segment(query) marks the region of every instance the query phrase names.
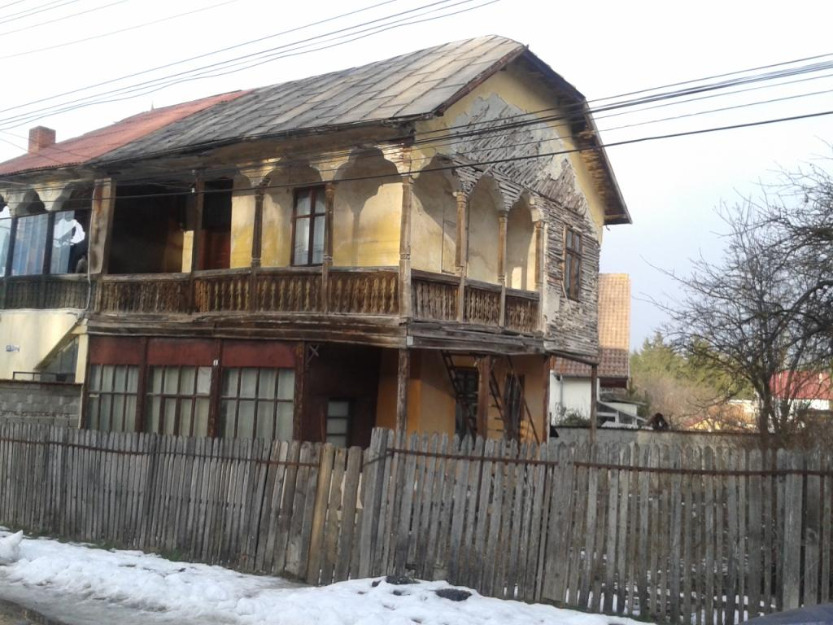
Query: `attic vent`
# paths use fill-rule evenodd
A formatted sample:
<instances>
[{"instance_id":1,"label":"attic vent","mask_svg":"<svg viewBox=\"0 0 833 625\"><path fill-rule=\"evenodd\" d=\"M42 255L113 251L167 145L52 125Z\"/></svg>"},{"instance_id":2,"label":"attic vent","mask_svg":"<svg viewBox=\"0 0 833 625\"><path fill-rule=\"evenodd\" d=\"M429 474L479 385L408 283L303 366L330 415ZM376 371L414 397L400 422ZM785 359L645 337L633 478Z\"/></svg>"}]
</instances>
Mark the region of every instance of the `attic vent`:
<instances>
[{"instance_id":1,"label":"attic vent","mask_svg":"<svg viewBox=\"0 0 833 625\"><path fill-rule=\"evenodd\" d=\"M36 153L56 143L56 130L42 126L37 126L29 130L29 141L28 152L32 154Z\"/></svg>"}]
</instances>

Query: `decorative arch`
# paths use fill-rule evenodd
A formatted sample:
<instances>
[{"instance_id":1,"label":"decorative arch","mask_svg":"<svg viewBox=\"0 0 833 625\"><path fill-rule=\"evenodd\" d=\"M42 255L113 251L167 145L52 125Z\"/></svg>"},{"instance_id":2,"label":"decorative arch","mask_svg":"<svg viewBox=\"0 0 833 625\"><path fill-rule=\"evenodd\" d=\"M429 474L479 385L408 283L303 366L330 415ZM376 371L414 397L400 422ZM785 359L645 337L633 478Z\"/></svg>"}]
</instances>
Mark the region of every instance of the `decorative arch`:
<instances>
[{"instance_id":1,"label":"decorative arch","mask_svg":"<svg viewBox=\"0 0 833 625\"><path fill-rule=\"evenodd\" d=\"M533 210L529 203L529 196L525 193L514 204L508 214L507 227L506 278L506 286L514 289L529 290L535 290L535 230L533 216Z\"/></svg>"},{"instance_id":2,"label":"decorative arch","mask_svg":"<svg viewBox=\"0 0 833 625\"><path fill-rule=\"evenodd\" d=\"M499 215L504 209L504 200L497 181L490 176L485 175L480 178L469 196L467 276L472 279L493 283L498 283L498 269L500 230Z\"/></svg>"},{"instance_id":3,"label":"decorative arch","mask_svg":"<svg viewBox=\"0 0 833 625\"><path fill-rule=\"evenodd\" d=\"M333 265L338 266L392 266L399 264L400 227L402 199L402 178L396 165L378 148L360 148L353 151L347 161L339 167L334 178L335 186L332 241L333 247Z\"/></svg>"},{"instance_id":4,"label":"decorative arch","mask_svg":"<svg viewBox=\"0 0 833 625\"><path fill-rule=\"evenodd\" d=\"M416 269L435 272L453 273L456 268L457 222L457 200L454 194L460 191L459 180L447 169L441 169L449 161L439 156L435 156L414 176L411 222L411 247L416 253L412 253L412 266Z\"/></svg>"}]
</instances>

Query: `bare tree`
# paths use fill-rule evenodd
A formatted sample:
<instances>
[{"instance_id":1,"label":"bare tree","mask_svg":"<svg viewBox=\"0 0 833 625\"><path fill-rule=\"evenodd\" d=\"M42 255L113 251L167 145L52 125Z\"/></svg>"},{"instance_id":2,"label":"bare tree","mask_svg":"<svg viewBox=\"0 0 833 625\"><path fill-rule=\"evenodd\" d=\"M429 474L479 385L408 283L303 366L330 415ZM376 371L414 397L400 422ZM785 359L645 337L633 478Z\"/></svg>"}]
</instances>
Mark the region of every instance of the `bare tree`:
<instances>
[{"instance_id":1,"label":"bare tree","mask_svg":"<svg viewBox=\"0 0 833 625\"><path fill-rule=\"evenodd\" d=\"M674 346L689 358L724 372L739 382L745 382L754 389L759 401L758 429L765 438L771 433L781 438L794 432L801 419L792 407L799 384L773 389L778 373L829 369L833 339L833 180L820 169L814 168L811 175L792 175L774 197L766 197L759 203L748 201L732 209L723 209L722 215L729 228L723 258L717 263L699 259L688 277L673 276L683 287L684 297L679 303L666 308L672 320L669 335Z\"/></svg>"}]
</instances>

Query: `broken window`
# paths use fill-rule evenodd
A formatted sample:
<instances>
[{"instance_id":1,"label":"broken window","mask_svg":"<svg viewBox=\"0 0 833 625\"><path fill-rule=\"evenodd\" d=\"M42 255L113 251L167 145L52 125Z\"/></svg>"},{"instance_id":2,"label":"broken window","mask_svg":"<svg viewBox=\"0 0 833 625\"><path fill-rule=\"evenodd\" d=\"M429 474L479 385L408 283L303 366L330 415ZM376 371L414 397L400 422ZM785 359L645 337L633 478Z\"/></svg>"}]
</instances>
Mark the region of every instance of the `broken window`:
<instances>
[{"instance_id":1,"label":"broken window","mask_svg":"<svg viewBox=\"0 0 833 625\"><path fill-rule=\"evenodd\" d=\"M582 235L572 228L567 227L565 233L563 282L565 293L567 297L574 300L578 300L580 293L582 254Z\"/></svg>"},{"instance_id":2,"label":"broken window","mask_svg":"<svg viewBox=\"0 0 833 625\"><path fill-rule=\"evenodd\" d=\"M283 368L228 368L223 370L220 411L221 419L220 431L225 438L234 437L291 440L293 432L294 398L294 370Z\"/></svg>"},{"instance_id":3,"label":"broken window","mask_svg":"<svg viewBox=\"0 0 833 625\"><path fill-rule=\"evenodd\" d=\"M320 265L323 261L325 221L325 192L324 187L314 187L296 190L293 214L293 251L292 264L296 266L311 265Z\"/></svg>"},{"instance_id":4,"label":"broken window","mask_svg":"<svg viewBox=\"0 0 833 625\"><path fill-rule=\"evenodd\" d=\"M145 422L145 431L172 435L204 437L208 435L208 421L210 401L211 367L177 366L154 366L149 368L149 378Z\"/></svg>"},{"instance_id":5,"label":"broken window","mask_svg":"<svg viewBox=\"0 0 833 625\"><path fill-rule=\"evenodd\" d=\"M139 367L126 365L91 365L87 381L88 391L86 408L87 428L105 431L122 431L131 432L135 431L135 420L138 391Z\"/></svg>"}]
</instances>

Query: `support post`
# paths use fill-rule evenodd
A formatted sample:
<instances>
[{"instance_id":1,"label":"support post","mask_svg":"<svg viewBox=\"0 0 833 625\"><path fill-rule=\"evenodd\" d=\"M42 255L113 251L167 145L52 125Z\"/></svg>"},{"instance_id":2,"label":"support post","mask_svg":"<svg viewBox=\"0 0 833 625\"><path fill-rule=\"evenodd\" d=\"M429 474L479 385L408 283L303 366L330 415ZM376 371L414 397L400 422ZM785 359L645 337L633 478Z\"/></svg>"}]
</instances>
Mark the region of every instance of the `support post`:
<instances>
[{"instance_id":1,"label":"support post","mask_svg":"<svg viewBox=\"0 0 833 625\"><path fill-rule=\"evenodd\" d=\"M194 272L199 269L201 265L199 257L202 251L201 240L200 242L203 222L204 200L205 183L201 172L195 172L194 191L194 218L191 251L191 257L189 283L189 292L190 298L189 309L192 313L196 308L196 298Z\"/></svg>"},{"instance_id":2,"label":"support post","mask_svg":"<svg viewBox=\"0 0 833 625\"><path fill-rule=\"evenodd\" d=\"M335 187L333 182L327 182L325 186L325 217L324 250L322 268L321 303L323 313L329 313L329 272L333 262L333 243L332 239Z\"/></svg>"},{"instance_id":3,"label":"support post","mask_svg":"<svg viewBox=\"0 0 833 625\"><path fill-rule=\"evenodd\" d=\"M501 328L505 327L506 278L507 233L508 221L508 212L502 211L499 215L499 231L498 254L498 281L501 286L499 318L499 324Z\"/></svg>"},{"instance_id":4,"label":"support post","mask_svg":"<svg viewBox=\"0 0 833 625\"><path fill-rule=\"evenodd\" d=\"M293 440L303 440L303 420L306 407L305 397L306 389L307 351L305 342L301 341L296 344L295 349L295 371L293 425Z\"/></svg>"},{"instance_id":5,"label":"support post","mask_svg":"<svg viewBox=\"0 0 833 625\"><path fill-rule=\"evenodd\" d=\"M408 394L408 387L410 375L410 351L406 348L398 350L397 394L396 432L400 442L404 440L407 430Z\"/></svg>"},{"instance_id":6,"label":"support post","mask_svg":"<svg viewBox=\"0 0 833 625\"><path fill-rule=\"evenodd\" d=\"M468 246L468 200L467 196L464 192L460 191L455 193L457 205L456 241L455 260L459 281L457 300L457 321L462 322L465 320L465 297L467 266Z\"/></svg>"},{"instance_id":7,"label":"support post","mask_svg":"<svg viewBox=\"0 0 833 625\"><path fill-rule=\"evenodd\" d=\"M410 319L411 313L411 214L413 187L413 179L410 174L402 175L402 199L400 233L400 256L399 279L399 309L400 317Z\"/></svg>"},{"instance_id":8,"label":"support post","mask_svg":"<svg viewBox=\"0 0 833 625\"><path fill-rule=\"evenodd\" d=\"M598 365L591 365L591 395L590 418L590 440L591 444L596 444L597 422L597 405Z\"/></svg>"},{"instance_id":9,"label":"support post","mask_svg":"<svg viewBox=\"0 0 833 625\"><path fill-rule=\"evenodd\" d=\"M110 179L96 181L93 193L92 212L90 230L90 241L88 251L88 260L89 272L94 275L108 273L116 191L116 182Z\"/></svg>"},{"instance_id":10,"label":"support post","mask_svg":"<svg viewBox=\"0 0 833 625\"><path fill-rule=\"evenodd\" d=\"M535 289L539 296L538 303L538 312L536 320L536 329L543 330L544 292L544 250L546 230L544 220L539 220L534 223L535 243Z\"/></svg>"},{"instance_id":11,"label":"support post","mask_svg":"<svg viewBox=\"0 0 833 625\"><path fill-rule=\"evenodd\" d=\"M258 303L257 290L257 276L258 270L261 266L262 243L263 204L266 186L268 187L270 180L270 176L265 176L257 186L255 193L255 209L254 213L250 278L249 291L249 310L253 311L257 310Z\"/></svg>"},{"instance_id":12,"label":"support post","mask_svg":"<svg viewBox=\"0 0 833 625\"><path fill-rule=\"evenodd\" d=\"M489 391L489 386L492 364L492 356L484 355L477 359L478 379L476 425L477 430L476 434L486 439L487 433L488 413Z\"/></svg>"}]
</instances>

